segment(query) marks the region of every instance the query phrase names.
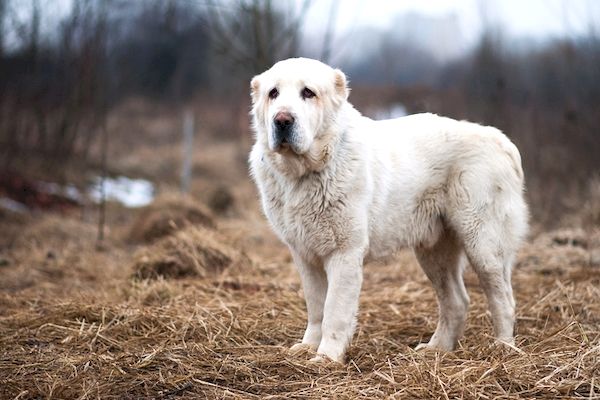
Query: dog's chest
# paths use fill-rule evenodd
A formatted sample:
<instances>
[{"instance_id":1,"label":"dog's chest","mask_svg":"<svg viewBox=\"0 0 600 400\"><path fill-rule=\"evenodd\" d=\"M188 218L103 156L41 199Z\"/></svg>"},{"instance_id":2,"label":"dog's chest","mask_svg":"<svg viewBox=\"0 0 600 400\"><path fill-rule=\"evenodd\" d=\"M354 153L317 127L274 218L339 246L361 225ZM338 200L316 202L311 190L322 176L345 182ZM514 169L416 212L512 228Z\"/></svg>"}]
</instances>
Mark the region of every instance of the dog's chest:
<instances>
[{"instance_id":1,"label":"dog's chest","mask_svg":"<svg viewBox=\"0 0 600 400\"><path fill-rule=\"evenodd\" d=\"M342 244L347 238L349 218L346 214L345 200L346 196L342 191L334 190L328 183L317 179L307 178L293 185L274 184L272 193L263 193L264 208L268 218L281 238L296 251L317 256L324 256Z\"/></svg>"}]
</instances>

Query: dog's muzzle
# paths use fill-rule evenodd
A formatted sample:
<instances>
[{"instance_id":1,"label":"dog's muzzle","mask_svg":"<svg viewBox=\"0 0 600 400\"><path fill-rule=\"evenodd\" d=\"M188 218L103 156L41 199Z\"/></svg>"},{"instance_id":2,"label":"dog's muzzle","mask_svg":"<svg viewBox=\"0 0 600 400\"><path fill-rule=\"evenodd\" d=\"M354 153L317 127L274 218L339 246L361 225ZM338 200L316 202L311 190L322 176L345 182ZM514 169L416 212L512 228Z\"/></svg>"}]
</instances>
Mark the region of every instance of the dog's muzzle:
<instances>
[{"instance_id":1,"label":"dog's muzzle","mask_svg":"<svg viewBox=\"0 0 600 400\"><path fill-rule=\"evenodd\" d=\"M274 130L275 146L276 149L283 146L290 146L291 144L294 127L295 119L289 112L285 112L281 111L276 114L273 121L274 126Z\"/></svg>"}]
</instances>

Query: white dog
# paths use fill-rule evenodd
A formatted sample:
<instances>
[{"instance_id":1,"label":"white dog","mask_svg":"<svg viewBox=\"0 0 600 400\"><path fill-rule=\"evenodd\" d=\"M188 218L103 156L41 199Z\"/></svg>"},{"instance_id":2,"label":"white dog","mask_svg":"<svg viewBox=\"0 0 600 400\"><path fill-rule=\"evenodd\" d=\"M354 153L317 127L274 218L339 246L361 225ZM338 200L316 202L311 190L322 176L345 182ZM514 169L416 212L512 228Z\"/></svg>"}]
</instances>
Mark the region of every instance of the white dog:
<instances>
[{"instance_id":1,"label":"white dog","mask_svg":"<svg viewBox=\"0 0 600 400\"><path fill-rule=\"evenodd\" d=\"M462 278L465 255L477 274L487 297L496 337L503 342L513 343L515 308L511 284L511 270L515 254L527 230L528 211L523 196L523 175L519 152L512 142L497 129L429 114L419 114L391 120L375 121L362 116L347 100L349 91L344 73L315 60L296 58L279 62L251 81L253 125L257 139L250 155L251 172L260 192L264 212L278 235L289 247L302 279L308 314L308 324L301 343L291 349L307 346L317 350L317 360L327 357L342 363L355 329L362 278L363 261L390 255L403 246L411 246L438 295L439 319L436 330L429 342L416 348L454 349L463 331L469 299Z\"/></svg>"}]
</instances>

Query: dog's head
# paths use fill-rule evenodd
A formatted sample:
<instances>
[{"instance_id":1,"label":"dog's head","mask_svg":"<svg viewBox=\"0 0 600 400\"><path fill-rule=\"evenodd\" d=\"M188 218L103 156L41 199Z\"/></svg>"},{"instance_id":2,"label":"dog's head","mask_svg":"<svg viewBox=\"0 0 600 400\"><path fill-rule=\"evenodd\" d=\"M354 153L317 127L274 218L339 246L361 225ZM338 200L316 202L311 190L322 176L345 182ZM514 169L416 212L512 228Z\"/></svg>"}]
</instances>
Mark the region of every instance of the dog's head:
<instances>
[{"instance_id":1,"label":"dog's head","mask_svg":"<svg viewBox=\"0 0 600 400\"><path fill-rule=\"evenodd\" d=\"M342 104L347 101L348 91L345 75L341 71L315 60L303 58L294 58L278 62L270 69L252 79L251 84L252 110L253 122L258 141L264 144L270 152L293 156L302 156L321 152L316 146L322 146L320 138L327 134L333 123Z\"/></svg>"}]
</instances>

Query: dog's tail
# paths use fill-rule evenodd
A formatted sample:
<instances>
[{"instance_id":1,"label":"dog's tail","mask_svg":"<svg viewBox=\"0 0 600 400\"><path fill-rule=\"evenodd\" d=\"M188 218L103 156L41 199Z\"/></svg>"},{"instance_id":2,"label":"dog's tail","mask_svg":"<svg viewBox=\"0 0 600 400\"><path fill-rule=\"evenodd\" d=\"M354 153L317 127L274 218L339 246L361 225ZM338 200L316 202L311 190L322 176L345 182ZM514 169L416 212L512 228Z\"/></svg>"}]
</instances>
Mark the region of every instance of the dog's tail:
<instances>
[{"instance_id":1,"label":"dog's tail","mask_svg":"<svg viewBox=\"0 0 600 400\"><path fill-rule=\"evenodd\" d=\"M521 157L516 145L505 136L504 136L506 140L503 141L503 148L511 160L513 169L521 181L524 181L524 173L523 171Z\"/></svg>"}]
</instances>

